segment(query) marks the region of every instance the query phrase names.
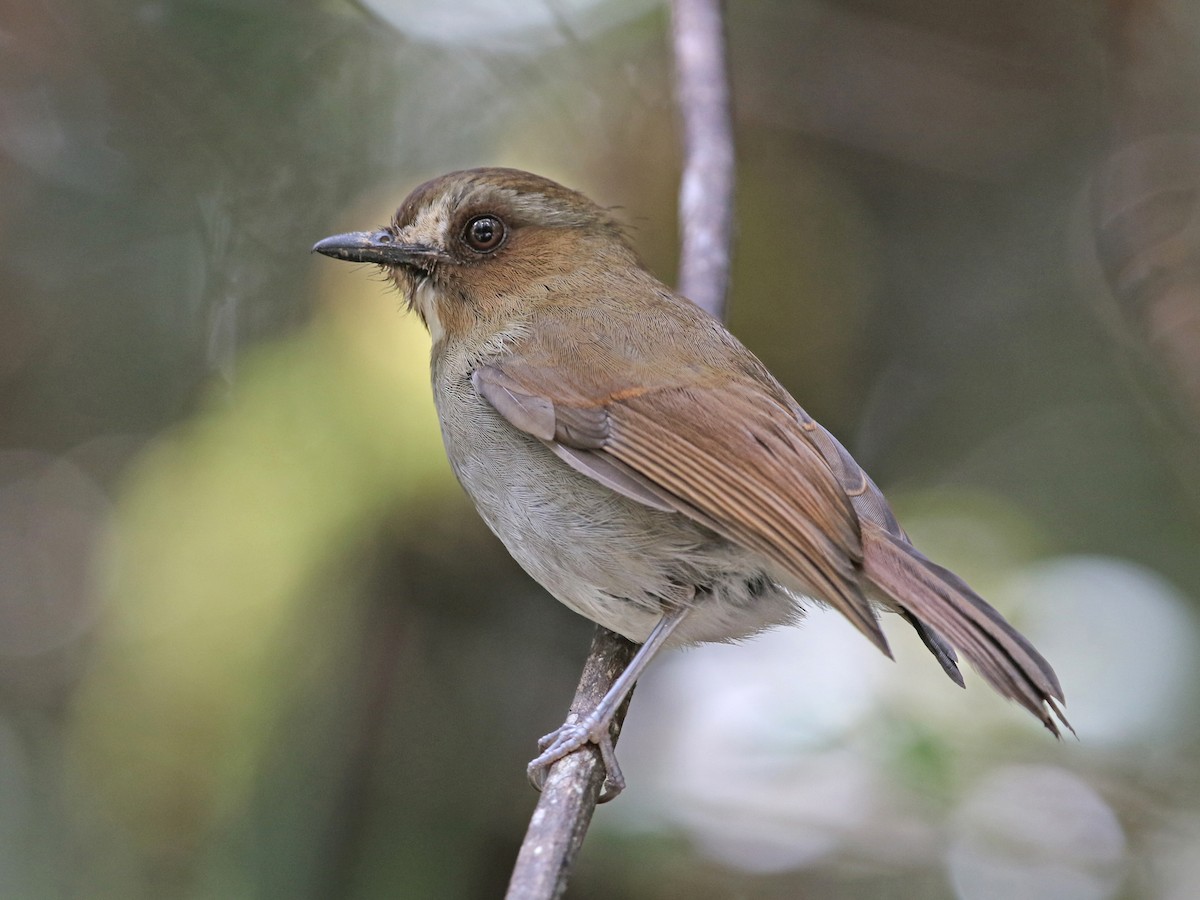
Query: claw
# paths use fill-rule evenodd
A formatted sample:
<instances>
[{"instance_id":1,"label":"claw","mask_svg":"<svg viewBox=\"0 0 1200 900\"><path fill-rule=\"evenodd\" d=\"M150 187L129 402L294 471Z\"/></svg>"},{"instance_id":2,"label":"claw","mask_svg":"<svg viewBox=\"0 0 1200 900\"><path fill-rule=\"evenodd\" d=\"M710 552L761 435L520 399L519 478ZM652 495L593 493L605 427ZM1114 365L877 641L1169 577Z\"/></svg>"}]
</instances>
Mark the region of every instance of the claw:
<instances>
[{"instance_id":1,"label":"claw","mask_svg":"<svg viewBox=\"0 0 1200 900\"><path fill-rule=\"evenodd\" d=\"M610 734L611 720L603 721L591 716L578 723L568 722L555 731L542 737L538 742L540 754L527 765L527 775L532 785L539 791L543 789L550 767L561 759L591 743L597 745L605 771L605 779L597 803L603 803L615 798L625 788L625 780L615 757L615 746Z\"/></svg>"},{"instance_id":2,"label":"claw","mask_svg":"<svg viewBox=\"0 0 1200 900\"><path fill-rule=\"evenodd\" d=\"M649 661L688 613L691 606L684 605L664 613L644 643L593 710L580 720L574 713L559 729L544 736L537 742L541 753L527 765L527 778L538 791L543 790L551 765L590 743L597 745L606 777L596 802L607 802L621 793L625 786L625 780L616 759L612 727L617 711L628 698L638 677Z\"/></svg>"},{"instance_id":3,"label":"claw","mask_svg":"<svg viewBox=\"0 0 1200 900\"><path fill-rule=\"evenodd\" d=\"M530 762L527 766L527 777L531 785L540 793L543 791L548 773L548 766L535 766L536 760Z\"/></svg>"}]
</instances>

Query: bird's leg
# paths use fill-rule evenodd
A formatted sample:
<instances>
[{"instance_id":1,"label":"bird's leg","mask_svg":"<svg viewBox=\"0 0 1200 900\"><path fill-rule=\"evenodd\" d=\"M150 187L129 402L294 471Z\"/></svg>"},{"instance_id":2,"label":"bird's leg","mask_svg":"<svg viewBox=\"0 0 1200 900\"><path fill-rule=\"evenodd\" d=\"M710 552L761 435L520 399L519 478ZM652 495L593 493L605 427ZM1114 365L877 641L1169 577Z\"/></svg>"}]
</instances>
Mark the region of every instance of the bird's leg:
<instances>
[{"instance_id":1,"label":"bird's leg","mask_svg":"<svg viewBox=\"0 0 1200 900\"><path fill-rule=\"evenodd\" d=\"M528 764L527 773L533 786L540 791L552 764L589 743L596 744L600 752L606 775L600 802L611 800L624 789L625 781L615 757L615 749L610 729L614 715L628 696L642 672L690 610L690 606L679 606L665 613L624 670L594 709L576 722L568 721L555 731L541 738L538 743L542 753Z\"/></svg>"}]
</instances>

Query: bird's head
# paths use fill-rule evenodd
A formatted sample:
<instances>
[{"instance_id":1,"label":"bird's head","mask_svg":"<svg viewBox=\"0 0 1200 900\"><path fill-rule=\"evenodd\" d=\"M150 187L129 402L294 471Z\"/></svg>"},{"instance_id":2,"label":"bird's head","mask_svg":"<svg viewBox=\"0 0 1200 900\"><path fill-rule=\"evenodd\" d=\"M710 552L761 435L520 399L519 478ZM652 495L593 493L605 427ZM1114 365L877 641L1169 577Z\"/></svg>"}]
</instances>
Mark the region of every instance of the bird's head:
<instances>
[{"instance_id":1,"label":"bird's head","mask_svg":"<svg viewBox=\"0 0 1200 900\"><path fill-rule=\"evenodd\" d=\"M502 328L578 280L619 267L638 266L637 258L611 214L581 194L542 177L514 169L482 168L449 173L420 185L403 202L389 225L374 231L339 234L318 242L312 250L341 260L379 264L428 327L436 345L444 339L457 339Z\"/></svg>"}]
</instances>

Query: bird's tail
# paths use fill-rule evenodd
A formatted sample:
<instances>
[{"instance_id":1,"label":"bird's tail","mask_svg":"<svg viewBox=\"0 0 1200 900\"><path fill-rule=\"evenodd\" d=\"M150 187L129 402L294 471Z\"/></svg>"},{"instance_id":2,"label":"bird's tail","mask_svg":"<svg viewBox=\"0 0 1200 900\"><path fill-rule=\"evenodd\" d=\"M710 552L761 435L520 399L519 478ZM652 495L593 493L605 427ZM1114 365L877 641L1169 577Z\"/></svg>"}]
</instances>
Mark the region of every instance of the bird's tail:
<instances>
[{"instance_id":1,"label":"bird's tail","mask_svg":"<svg viewBox=\"0 0 1200 900\"><path fill-rule=\"evenodd\" d=\"M1037 717L1055 736L1060 736L1059 723L1073 732L1059 705L1064 702L1063 691L1051 666L1023 636L955 574L923 557L912 545L892 535L874 523L862 521L863 570L875 589L887 597L908 618L925 623L960 651L987 682L1003 696L1013 699Z\"/></svg>"}]
</instances>

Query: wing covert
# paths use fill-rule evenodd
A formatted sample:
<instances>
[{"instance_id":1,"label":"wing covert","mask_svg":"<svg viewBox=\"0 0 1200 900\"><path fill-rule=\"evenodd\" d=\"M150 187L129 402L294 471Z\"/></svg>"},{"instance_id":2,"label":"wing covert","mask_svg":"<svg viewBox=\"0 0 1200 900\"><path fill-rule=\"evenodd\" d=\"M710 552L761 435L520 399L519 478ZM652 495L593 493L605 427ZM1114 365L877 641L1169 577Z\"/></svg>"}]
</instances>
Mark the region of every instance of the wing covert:
<instances>
[{"instance_id":1,"label":"wing covert","mask_svg":"<svg viewBox=\"0 0 1200 900\"><path fill-rule=\"evenodd\" d=\"M507 365L479 367L471 377L477 391L513 426L537 438L577 471L649 507L678 513L763 556L845 615L886 654L891 655L872 606L862 593L858 578L862 556L857 516L846 493L791 411L757 384L728 379L724 383L609 392L582 406L578 385L572 385L566 400L556 400L553 373Z\"/></svg>"}]
</instances>

